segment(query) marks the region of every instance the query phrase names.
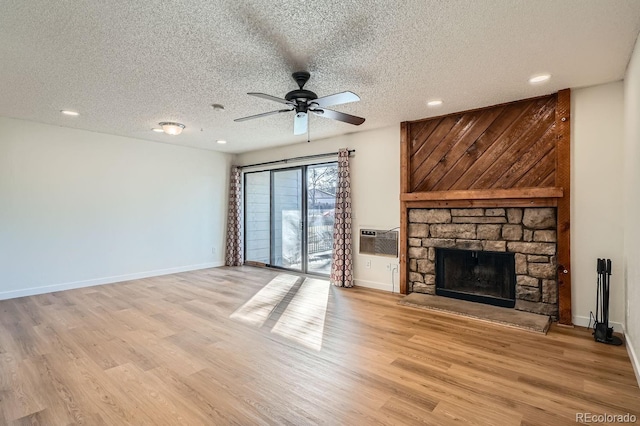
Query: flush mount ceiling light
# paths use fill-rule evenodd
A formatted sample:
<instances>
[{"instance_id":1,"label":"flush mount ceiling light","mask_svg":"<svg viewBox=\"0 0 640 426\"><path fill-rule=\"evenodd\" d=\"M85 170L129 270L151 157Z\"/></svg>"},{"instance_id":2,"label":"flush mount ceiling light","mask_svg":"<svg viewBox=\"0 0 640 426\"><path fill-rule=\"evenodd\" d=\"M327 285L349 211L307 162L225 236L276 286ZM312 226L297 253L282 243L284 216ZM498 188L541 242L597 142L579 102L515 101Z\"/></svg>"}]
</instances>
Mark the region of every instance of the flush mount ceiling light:
<instances>
[{"instance_id":1,"label":"flush mount ceiling light","mask_svg":"<svg viewBox=\"0 0 640 426\"><path fill-rule=\"evenodd\" d=\"M221 144L225 144L228 142L225 140L217 140L216 143Z\"/></svg>"},{"instance_id":2,"label":"flush mount ceiling light","mask_svg":"<svg viewBox=\"0 0 640 426\"><path fill-rule=\"evenodd\" d=\"M551 78L550 74L541 74L539 75L532 76L529 80L529 83L532 84L539 84L547 81Z\"/></svg>"},{"instance_id":3,"label":"flush mount ceiling light","mask_svg":"<svg viewBox=\"0 0 640 426\"><path fill-rule=\"evenodd\" d=\"M432 107L438 107L442 105L443 103L444 102L440 99L434 99L427 102L427 106Z\"/></svg>"},{"instance_id":4,"label":"flush mount ceiling light","mask_svg":"<svg viewBox=\"0 0 640 426\"><path fill-rule=\"evenodd\" d=\"M161 127L163 132L169 135L180 135L185 127L183 124L175 122L160 122L159 124Z\"/></svg>"},{"instance_id":5,"label":"flush mount ceiling light","mask_svg":"<svg viewBox=\"0 0 640 426\"><path fill-rule=\"evenodd\" d=\"M61 110L60 112L65 115L72 116L79 116L79 113L75 111L67 110Z\"/></svg>"}]
</instances>

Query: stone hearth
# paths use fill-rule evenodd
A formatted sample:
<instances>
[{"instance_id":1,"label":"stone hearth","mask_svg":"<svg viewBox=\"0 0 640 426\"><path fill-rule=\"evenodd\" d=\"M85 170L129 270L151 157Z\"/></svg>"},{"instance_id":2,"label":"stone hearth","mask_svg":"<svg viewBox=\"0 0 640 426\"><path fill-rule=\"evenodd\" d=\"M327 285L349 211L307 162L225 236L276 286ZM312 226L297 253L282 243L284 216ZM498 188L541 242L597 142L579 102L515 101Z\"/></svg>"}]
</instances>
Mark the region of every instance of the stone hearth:
<instances>
[{"instance_id":1,"label":"stone hearth","mask_svg":"<svg viewBox=\"0 0 640 426\"><path fill-rule=\"evenodd\" d=\"M452 248L482 251L511 252L515 254L516 290L516 302L515 309L549 315L556 319L558 313L556 254L557 250L556 221L556 208L533 208L522 208L409 209L408 248L409 269L408 291L435 295L436 272L435 265L435 248Z\"/></svg>"}]
</instances>

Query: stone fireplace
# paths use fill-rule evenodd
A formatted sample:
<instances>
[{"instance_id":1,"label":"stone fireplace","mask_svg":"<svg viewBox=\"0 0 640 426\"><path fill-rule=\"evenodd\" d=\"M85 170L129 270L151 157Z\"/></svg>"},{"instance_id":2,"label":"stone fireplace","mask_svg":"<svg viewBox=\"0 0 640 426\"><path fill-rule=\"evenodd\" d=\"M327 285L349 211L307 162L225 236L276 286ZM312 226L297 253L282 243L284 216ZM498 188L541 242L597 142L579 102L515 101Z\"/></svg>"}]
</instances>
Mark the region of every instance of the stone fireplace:
<instances>
[{"instance_id":1,"label":"stone fireplace","mask_svg":"<svg viewBox=\"0 0 640 426\"><path fill-rule=\"evenodd\" d=\"M436 249L458 249L468 251L466 257L476 258L476 265L487 264L486 260L478 260L478 253L499 252L512 255L515 275L514 309L549 315L557 319L558 305L556 209L552 207L513 208L444 208L428 209L416 208L408 210L408 264L409 274L407 282L407 291L431 294L436 294L436 282L444 277L437 277L436 258ZM460 261L460 268L472 261ZM458 280L463 279L464 274L458 273ZM469 293L469 289L463 289L463 293ZM490 284L486 282L477 288ZM456 273L450 273L455 279ZM502 283L496 283L499 288Z\"/></svg>"}]
</instances>

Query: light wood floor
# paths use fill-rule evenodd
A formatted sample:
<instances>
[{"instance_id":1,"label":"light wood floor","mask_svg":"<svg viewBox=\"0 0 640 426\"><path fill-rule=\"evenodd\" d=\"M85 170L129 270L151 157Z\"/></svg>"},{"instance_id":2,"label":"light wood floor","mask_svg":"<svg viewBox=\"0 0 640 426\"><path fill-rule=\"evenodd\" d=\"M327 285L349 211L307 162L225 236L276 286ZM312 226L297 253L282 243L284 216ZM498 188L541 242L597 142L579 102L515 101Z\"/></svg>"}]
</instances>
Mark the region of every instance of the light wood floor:
<instances>
[{"instance_id":1,"label":"light wood floor","mask_svg":"<svg viewBox=\"0 0 640 426\"><path fill-rule=\"evenodd\" d=\"M305 284L295 283L269 317L245 320L254 312L262 312L277 292L264 290L259 298L251 298L279 274L269 270L246 267L212 269L10 300L0 302L0 423L58 425L183 424L187 425L266 424L310 425L429 424L553 425L574 424L576 412L620 414L630 412L640 417L640 392L625 348L595 343L586 329L553 327L547 336L490 325L483 322L396 305L399 296L373 290L326 288L316 282L312 290L304 292ZM308 297L313 308L303 309Z\"/></svg>"}]
</instances>

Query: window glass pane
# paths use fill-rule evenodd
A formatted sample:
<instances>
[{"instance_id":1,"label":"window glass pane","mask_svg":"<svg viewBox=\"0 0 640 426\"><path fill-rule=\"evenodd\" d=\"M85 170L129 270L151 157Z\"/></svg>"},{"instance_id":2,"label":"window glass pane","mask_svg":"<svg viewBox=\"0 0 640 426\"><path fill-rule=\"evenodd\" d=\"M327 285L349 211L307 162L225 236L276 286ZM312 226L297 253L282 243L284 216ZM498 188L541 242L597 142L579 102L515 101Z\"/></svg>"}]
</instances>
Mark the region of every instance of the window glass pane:
<instances>
[{"instance_id":1,"label":"window glass pane","mask_svg":"<svg viewBox=\"0 0 640 426\"><path fill-rule=\"evenodd\" d=\"M293 169L291 170L281 170L273 172L273 212L272 221L273 231L272 264L278 266L291 269L302 270L302 169Z\"/></svg>"},{"instance_id":2,"label":"window glass pane","mask_svg":"<svg viewBox=\"0 0 640 426\"><path fill-rule=\"evenodd\" d=\"M332 254L332 238L334 218L335 195L337 183L337 163L333 163L307 167L307 251L308 255L307 272L329 275L331 266Z\"/></svg>"},{"instance_id":3,"label":"window glass pane","mask_svg":"<svg viewBox=\"0 0 640 426\"><path fill-rule=\"evenodd\" d=\"M245 173L245 260L252 261L270 264L270 171Z\"/></svg>"}]
</instances>

